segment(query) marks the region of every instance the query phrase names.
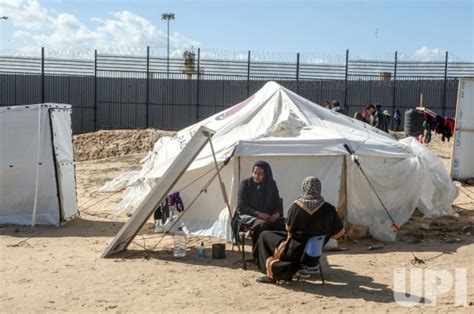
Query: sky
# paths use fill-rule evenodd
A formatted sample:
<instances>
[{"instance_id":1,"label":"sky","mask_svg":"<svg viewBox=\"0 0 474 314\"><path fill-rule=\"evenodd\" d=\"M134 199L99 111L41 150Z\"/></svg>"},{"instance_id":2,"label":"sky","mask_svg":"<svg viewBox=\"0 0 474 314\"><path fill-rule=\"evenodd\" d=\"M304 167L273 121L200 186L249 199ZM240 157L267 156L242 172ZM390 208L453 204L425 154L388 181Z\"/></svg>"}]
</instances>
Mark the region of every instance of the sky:
<instances>
[{"instance_id":1,"label":"sky","mask_svg":"<svg viewBox=\"0 0 474 314\"><path fill-rule=\"evenodd\" d=\"M184 50L198 47L210 57L223 58L246 58L248 49L252 51L252 57L263 60L281 60L294 58L297 52L301 52L303 60L315 62L344 61L345 52L348 48L351 58L391 60L397 50L400 58L408 60L444 60L446 50L451 60L474 61L474 0L415 0L371 0L367 1L347 0L320 1L246 0L176 0L172 1L128 0L0 0L0 16L8 16L8 20L0 19L0 53L37 55L43 45L48 55L92 57L94 48L100 53L144 55L147 46L151 47L152 54L159 55L166 53L167 41L167 23L161 19L161 13L172 12L176 18L170 22L170 54L181 55Z\"/></svg>"}]
</instances>

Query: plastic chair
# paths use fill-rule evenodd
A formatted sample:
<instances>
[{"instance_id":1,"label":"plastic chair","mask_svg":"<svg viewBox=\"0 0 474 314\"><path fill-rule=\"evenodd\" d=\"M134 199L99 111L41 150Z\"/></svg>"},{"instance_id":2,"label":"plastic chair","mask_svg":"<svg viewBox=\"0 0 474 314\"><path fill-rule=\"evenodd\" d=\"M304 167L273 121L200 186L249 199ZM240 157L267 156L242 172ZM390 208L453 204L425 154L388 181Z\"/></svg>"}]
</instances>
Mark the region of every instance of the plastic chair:
<instances>
[{"instance_id":1,"label":"plastic chair","mask_svg":"<svg viewBox=\"0 0 474 314\"><path fill-rule=\"evenodd\" d=\"M319 260L322 255L322 250L326 236L314 236L308 240L305 246L304 252L301 258L300 265L301 268L298 271L295 276L298 281L301 281L309 278L313 275L319 272L321 278L322 284L325 284L322 267Z\"/></svg>"}]
</instances>

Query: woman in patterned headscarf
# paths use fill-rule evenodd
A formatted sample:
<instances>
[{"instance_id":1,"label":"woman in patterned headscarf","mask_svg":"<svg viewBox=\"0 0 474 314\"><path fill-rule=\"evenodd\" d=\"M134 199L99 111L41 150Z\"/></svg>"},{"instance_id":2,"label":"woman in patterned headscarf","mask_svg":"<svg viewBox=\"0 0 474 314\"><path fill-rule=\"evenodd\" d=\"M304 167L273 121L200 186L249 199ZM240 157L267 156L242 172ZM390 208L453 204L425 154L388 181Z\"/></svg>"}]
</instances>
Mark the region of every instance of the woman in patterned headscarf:
<instances>
[{"instance_id":1,"label":"woman in patterned headscarf","mask_svg":"<svg viewBox=\"0 0 474 314\"><path fill-rule=\"evenodd\" d=\"M336 212L335 207L325 201L321 194L321 183L319 179L315 177L307 177L303 182L303 195L295 201L290 208L285 223L287 232L265 231L260 234L254 253L258 268L267 275L259 278L256 281L267 283L272 283L279 280L290 280L300 267L300 262L303 255L306 242L311 238L315 236L322 235L326 235L326 242L330 238L339 238L344 232L342 223Z\"/></svg>"}]
</instances>

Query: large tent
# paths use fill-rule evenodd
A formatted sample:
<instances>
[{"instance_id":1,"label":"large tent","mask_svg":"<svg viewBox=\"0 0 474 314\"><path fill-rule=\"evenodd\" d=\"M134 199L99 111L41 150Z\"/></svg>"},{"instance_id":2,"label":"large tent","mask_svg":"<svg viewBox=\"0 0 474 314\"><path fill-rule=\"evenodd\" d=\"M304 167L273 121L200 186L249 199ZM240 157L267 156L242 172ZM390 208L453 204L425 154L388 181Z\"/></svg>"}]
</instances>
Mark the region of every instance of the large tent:
<instances>
[{"instance_id":1,"label":"large tent","mask_svg":"<svg viewBox=\"0 0 474 314\"><path fill-rule=\"evenodd\" d=\"M398 226L406 223L417 206L425 215L433 216L452 213L451 205L458 192L442 163L433 153L412 139L397 141L389 135L366 124L322 107L273 82L269 82L255 94L242 102L178 132L176 136L162 138L157 141L152 152L143 160L142 171L132 178L128 175L127 187L124 197L115 210L116 216L126 211L133 212L150 190L154 184L160 184L160 178L194 133L201 125L216 131L212 141L219 163L231 157L230 161L222 170L222 178L229 194L232 211L236 206L236 199L239 181L250 175L252 164L262 158L270 163L286 210L301 191L301 182L307 176L312 175L321 178L323 198L345 212L348 223L367 225L371 234L378 239L392 241L396 238L391 221L365 178L344 148L344 144L350 145L356 153L363 169ZM230 239L229 214L223 199L218 181L214 181L183 216L183 220L190 232L194 234ZM210 147L205 147L176 185L175 190L180 191L185 205L191 202L213 174L213 159Z\"/></svg>"},{"instance_id":2,"label":"large tent","mask_svg":"<svg viewBox=\"0 0 474 314\"><path fill-rule=\"evenodd\" d=\"M0 108L0 224L18 224L22 225L49 224L57 225L64 221L71 219L78 214L76 203L75 174L71 122L71 106L59 104L39 104L35 105L5 107Z\"/></svg>"}]
</instances>

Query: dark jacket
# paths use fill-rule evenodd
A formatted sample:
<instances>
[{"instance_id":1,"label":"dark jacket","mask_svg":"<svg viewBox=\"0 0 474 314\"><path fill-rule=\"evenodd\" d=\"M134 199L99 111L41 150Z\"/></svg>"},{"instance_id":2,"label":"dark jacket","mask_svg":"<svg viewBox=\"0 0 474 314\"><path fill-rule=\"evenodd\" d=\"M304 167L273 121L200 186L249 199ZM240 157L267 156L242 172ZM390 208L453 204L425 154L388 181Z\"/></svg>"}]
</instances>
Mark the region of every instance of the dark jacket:
<instances>
[{"instance_id":1,"label":"dark jacket","mask_svg":"<svg viewBox=\"0 0 474 314\"><path fill-rule=\"evenodd\" d=\"M373 126L383 131L387 132L386 121L385 115L380 111L376 111L374 115L373 124Z\"/></svg>"},{"instance_id":2,"label":"dark jacket","mask_svg":"<svg viewBox=\"0 0 474 314\"><path fill-rule=\"evenodd\" d=\"M273 214L277 212L283 217L283 210L278 189L275 181L273 180L267 183L268 185L265 189L259 188L257 184L254 182L252 177L242 180L239 187L237 205L237 211L240 215L244 214L256 217L261 213Z\"/></svg>"}]
</instances>

